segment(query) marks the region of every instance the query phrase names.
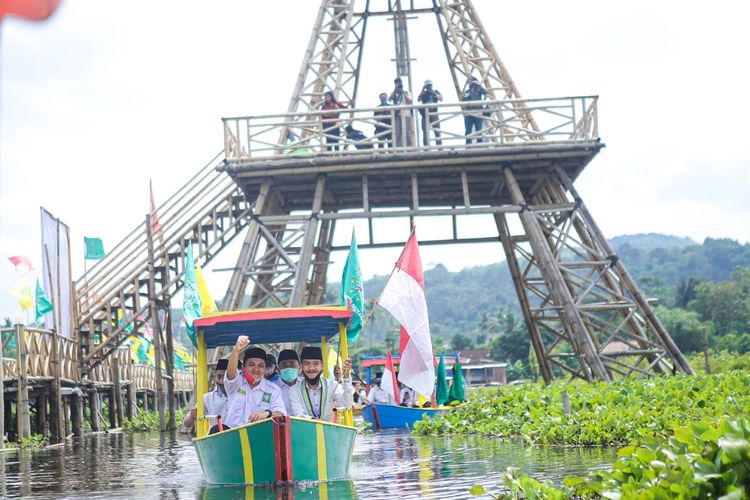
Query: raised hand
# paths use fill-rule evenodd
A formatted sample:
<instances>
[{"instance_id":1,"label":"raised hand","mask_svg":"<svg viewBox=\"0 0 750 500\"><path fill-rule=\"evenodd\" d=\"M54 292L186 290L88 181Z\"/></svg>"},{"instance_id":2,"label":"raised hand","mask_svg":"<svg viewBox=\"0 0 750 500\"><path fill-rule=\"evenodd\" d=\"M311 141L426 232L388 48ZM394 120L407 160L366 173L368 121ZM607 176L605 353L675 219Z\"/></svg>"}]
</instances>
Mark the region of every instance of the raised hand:
<instances>
[{"instance_id":1,"label":"raised hand","mask_svg":"<svg viewBox=\"0 0 750 500\"><path fill-rule=\"evenodd\" d=\"M239 352L246 348L250 343L248 336L242 335L238 337L234 347L235 352Z\"/></svg>"}]
</instances>

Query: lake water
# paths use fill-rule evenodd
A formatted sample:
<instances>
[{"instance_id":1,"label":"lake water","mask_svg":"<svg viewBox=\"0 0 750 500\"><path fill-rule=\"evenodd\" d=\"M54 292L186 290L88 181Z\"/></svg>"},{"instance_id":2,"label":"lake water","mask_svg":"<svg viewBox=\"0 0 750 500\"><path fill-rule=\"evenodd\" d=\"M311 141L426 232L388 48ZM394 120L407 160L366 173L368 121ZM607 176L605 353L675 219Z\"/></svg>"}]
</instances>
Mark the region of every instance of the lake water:
<instances>
[{"instance_id":1,"label":"lake water","mask_svg":"<svg viewBox=\"0 0 750 500\"><path fill-rule=\"evenodd\" d=\"M0 451L0 497L29 496L39 498L121 498L302 499L393 499L426 498L445 499L470 497L468 491L474 484L482 484L488 491L499 492L503 475L508 466L520 467L538 479L550 479L558 484L568 474L583 474L594 469L608 466L615 460L616 450L608 448L581 449L577 448L530 447L478 437L416 437L405 431L384 431L357 436L350 481L340 481L323 484L300 484L269 487L223 487L206 485L193 446L187 437L176 435L110 433L88 435L57 447L28 451Z\"/></svg>"}]
</instances>

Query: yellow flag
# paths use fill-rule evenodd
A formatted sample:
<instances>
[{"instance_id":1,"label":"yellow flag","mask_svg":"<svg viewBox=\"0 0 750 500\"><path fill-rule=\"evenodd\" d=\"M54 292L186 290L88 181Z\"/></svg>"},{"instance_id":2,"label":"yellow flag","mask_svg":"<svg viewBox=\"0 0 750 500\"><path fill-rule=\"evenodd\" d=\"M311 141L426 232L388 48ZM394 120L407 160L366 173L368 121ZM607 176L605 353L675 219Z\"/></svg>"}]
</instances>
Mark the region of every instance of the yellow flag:
<instances>
[{"instance_id":1,"label":"yellow flag","mask_svg":"<svg viewBox=\"0 0 750 500\"><path fill-rule=\"evenodd\" d=\"M31 308L34 304L34 300L31 289L27 280L23 278L15 287L10 290L11 295L17 299L22 310L27 310Z\"/></svg>"},{"instance_id":2,"label":"yellow flag","mask_svg":"<svg viewBox=\"0 0 750 500\"><path fill-rule=\"evenodd\" d=\"M217 311L218 309L215 302L211 296L200 266L196 264L195 271L197 284L202 310L202 315L206 315L208 313Z\"/></svg>"}]
</instances>

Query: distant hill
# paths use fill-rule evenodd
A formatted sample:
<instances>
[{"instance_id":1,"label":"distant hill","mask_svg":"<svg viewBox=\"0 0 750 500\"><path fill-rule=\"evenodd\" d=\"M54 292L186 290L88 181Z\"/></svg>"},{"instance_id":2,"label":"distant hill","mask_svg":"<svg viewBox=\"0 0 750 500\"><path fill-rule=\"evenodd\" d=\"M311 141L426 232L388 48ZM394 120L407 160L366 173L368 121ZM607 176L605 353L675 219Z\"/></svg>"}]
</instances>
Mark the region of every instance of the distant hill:
<instances>
[{"instance_id":1,"label":"distant hill","mask_svg":"<svg viewBox=\"0 0 750 500\"><path fill-rule=\"evenodd\" d=\"M609 240L610 244L616 248L622 245L627 244L635 248L642 249L665 248L676 247L682 248L688 246L697 245L697 243L688 237L679 237L657 233L642 233L638 234L617 236Z\"/></svg>"}]
</instances>

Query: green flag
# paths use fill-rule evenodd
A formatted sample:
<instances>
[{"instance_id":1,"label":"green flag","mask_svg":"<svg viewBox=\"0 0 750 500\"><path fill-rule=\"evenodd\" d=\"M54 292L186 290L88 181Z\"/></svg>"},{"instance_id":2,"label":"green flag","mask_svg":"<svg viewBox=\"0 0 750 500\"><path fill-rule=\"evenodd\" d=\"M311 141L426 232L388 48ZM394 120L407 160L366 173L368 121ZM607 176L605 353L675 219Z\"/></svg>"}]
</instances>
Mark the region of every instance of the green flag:
<instances>
[{"instance_id":1,"label":"green flag","mask_svg":"<svg viewBox=\"0 0 750 500\"><path fill-rule=\"evenodd\" d=\"M202 317L202 309L192 250L192 244L189 244L187 250L185 269L185 274L183 292L183 314L187 333L193 345L197 348L197 338L193 326L194 320Z\"/></svg>"},{"instance_id":2,"label":"green flag","mask_svg":"<svg viewBox=\"0 0 750 500\"><path fill-rule=\"evenodd\" d=\"M352 320L347 327L347 339L350 341L357 341L363 327L364 313L364 294L363 285L355 235L353 230L352 235L350 250L343 270L340 302L342 306L346 305L349 300L351 310L353 314Z\"/></svg>"},{"instance_id":3,"label":"green flag","mask_svg":"<svg viewBox=\"0 0 750 500\"><path fill-rule=\"evenodd\" d=\"M43 316L53 310L53 306L49 299L46 296L38 280L37 279L36 288L36 296L35 300L36 312L36 322L38 323Z\"/></svg>"},{"instance_id":4,"label":"green flag","mask_svg":"<svg viewBox=\"0 0 750 500\"><path fill-rule=\"evenodd\" d=\"M94 238L84 237L85 247L85 259L92 260L99 260L105 257L105 253L102 240L99 238Z\"/></svg>"},{"instance_id":5,"label":"green flag","mask_svg":"<svg viewBox=\"0 0 750 500\"><path fill-rule=\"evenodd\" d=\"M436 403L439 405L443 405L449 402L448 385L446 376L446 372L443 353L441 354L437 372L436 393Z\"/></svg>"},{"instance_id":6,"label":"green flag","mask_svg":"<svg viewBox=\"0 0 750 500\"><path fill-rule=\"evenodd\" d=\"M464 386L460 363L457 356L453 371L453 377L449 392L449 398L451 402L456 401L463 402L465 398Z\"/></svg>"}]
</instances>

